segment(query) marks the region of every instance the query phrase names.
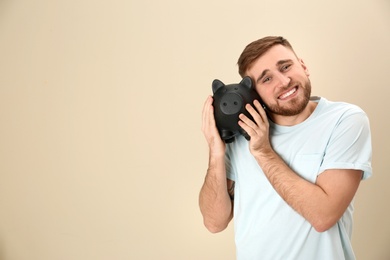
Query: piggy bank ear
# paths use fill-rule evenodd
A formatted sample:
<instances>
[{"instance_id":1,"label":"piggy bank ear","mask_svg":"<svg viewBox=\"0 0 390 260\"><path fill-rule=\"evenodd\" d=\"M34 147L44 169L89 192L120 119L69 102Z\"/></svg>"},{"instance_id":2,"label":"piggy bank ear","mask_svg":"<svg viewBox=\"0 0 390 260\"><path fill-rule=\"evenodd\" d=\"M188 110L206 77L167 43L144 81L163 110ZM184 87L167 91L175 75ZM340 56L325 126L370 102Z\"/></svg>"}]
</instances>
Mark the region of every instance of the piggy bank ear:
<instances>
[{"instance_id":1,"label":"piggy bank ear","mask_svg":"<svg viewBox=\"0 0 390 260\"><path fill-rule=\"evenodd\" d=\"M225 85L224 83L217 79L215 79L212 83L212 90L214 95L216 91L222 87L226 86Z\"/></svg>"},{"instance_id":2,"label":"piggy bank ear","mask_svg":"<svg viewBox=\"0 0 390 260\"><path fill-rule=\"evenodd\" d=\"M240 83L240 84L245 86L249 89L252 88L252 81L250 77L246 76L247 77L244 77Z\"/></svg>"}]
</instances>

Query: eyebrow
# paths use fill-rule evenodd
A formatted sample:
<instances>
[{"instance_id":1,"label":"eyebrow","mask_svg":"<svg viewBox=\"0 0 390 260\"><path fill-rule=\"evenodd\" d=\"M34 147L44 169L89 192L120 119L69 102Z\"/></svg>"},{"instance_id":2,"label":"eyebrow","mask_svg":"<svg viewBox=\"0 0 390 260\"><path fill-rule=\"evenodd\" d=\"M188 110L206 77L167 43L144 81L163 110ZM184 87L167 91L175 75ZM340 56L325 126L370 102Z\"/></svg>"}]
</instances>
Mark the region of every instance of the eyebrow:
<instances>
[{"instance_id":1,"label":"eyebrow","mask_svg":"<svg viewBox=\"0 0 390 260\"><path fill-rule=\"evenodd\" d=\"M257 83L270 71L269 69L265 69L260 75L257 79L256 82ZM283 60L279 60L276 64L277 66L281 66L280 65L293 61L290 59L287 59Z\"/></svg>"},{"instance_id":2,"label":"eyebrow","mask_svg":"<svg viewBox=\"0 0 390 260\"><path fill-rule=\"evenodd\" d=\"M267 69L263 71L257 79L256 82L257 83L271 70Z\"/></svg>"}]
</instances>

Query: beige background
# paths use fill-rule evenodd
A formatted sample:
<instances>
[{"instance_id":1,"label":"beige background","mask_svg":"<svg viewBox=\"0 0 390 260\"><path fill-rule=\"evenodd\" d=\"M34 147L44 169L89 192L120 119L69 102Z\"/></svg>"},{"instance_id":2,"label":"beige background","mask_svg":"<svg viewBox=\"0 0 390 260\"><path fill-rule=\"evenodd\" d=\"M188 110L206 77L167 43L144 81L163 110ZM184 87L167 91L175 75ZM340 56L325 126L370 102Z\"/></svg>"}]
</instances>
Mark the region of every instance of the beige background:
<instances>
[{"instance_id":1,"label":"beige background","mask_svg":"<svg viewBox=\"0 0 390 260\"><path fill-rule=\"evenodd\" d=\"M236 60L247 43L267 35L282 35L288 38L310 69L314 95L324 96L331 100L341 100L357 104L367 112L371 121L374 151L374 177L362 183L356 199L355 228L353 242L358 259L390 260L390 196L388 166L389 144L389 120L390 4L388 0L358 1L354 0L336 1L244 1L122 0L102 1L0 0L0 259L10 260L191 259L234 259L233 227L222 233L213 235L204 230L197 204L198 192L203 180L207 162L207 147L200 130L201 111L205 97L211 93L211 82L216 77L229 84L238 81Z\"/></svg>"}]
</instances>

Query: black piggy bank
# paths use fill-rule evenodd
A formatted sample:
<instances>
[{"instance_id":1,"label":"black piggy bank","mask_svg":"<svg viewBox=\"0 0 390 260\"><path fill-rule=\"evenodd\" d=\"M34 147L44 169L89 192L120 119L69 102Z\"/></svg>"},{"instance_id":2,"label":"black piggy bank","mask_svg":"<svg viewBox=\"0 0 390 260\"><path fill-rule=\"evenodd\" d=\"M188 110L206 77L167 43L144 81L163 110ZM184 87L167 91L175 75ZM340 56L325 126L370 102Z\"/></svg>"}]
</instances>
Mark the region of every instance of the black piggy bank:
<instances>
[{"instance_id":1,"label":"black piggy bank","mask_svg":"<svg viewBox=\"0 0 390 260\"><path fill-rule=\"evenodd\" d=\"M230 143L234 141L236 136L240 134L244 136L248 140L250 140L250 136L238 124L240 114L242 113L252 120L254 119L245 108L245 105L249 103L252 105L254 100L258 100L262 104L261 99L256 90L252 86L252 80L248 77L244 77L240 83L226 85L216 78L212 83L214 113L216 124L222 140L226 143Z\"/></svg>"}]
</instances>

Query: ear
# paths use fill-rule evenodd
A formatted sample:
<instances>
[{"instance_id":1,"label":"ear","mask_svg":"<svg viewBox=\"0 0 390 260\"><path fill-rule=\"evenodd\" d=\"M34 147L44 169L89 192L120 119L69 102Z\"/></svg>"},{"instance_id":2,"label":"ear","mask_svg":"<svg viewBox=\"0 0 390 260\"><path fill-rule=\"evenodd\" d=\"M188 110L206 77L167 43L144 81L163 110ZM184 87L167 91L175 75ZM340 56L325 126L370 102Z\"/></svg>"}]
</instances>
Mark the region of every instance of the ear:
<instances>
[{"instance_id":1,"label":"ear","mask_svg":"<svg viewBox=\"0 0 390 260\"><path fill-rule=\"evenodd\" d=\"M303 68L306 75L307 76L309 77L310 75L309 71L303 60L304 59L299 59L299 61L302 67Z\"/></svg>"},{"instance_id":2,"label":"ear","mask_svg":"<svg viewBox=\"0 0 390 260\"><path fill-rule=\"evenodd\" d=\"M249 89L252 88L252 81L250 77L247 76L245 77L241 80L240 84L245 86Z\"/></svg>"},{"instance_id":3,"label":"ear","mask_svg":"<svg viewBox=\"0 0 390 260\"><path fill-rule=\"evenodd\" d=\"M212 90L214 95L219 88L220 90L220 88L225 86L225 84L219 80L217 79L215 79L212 83Z\"/></svg>"}]
</instances>

